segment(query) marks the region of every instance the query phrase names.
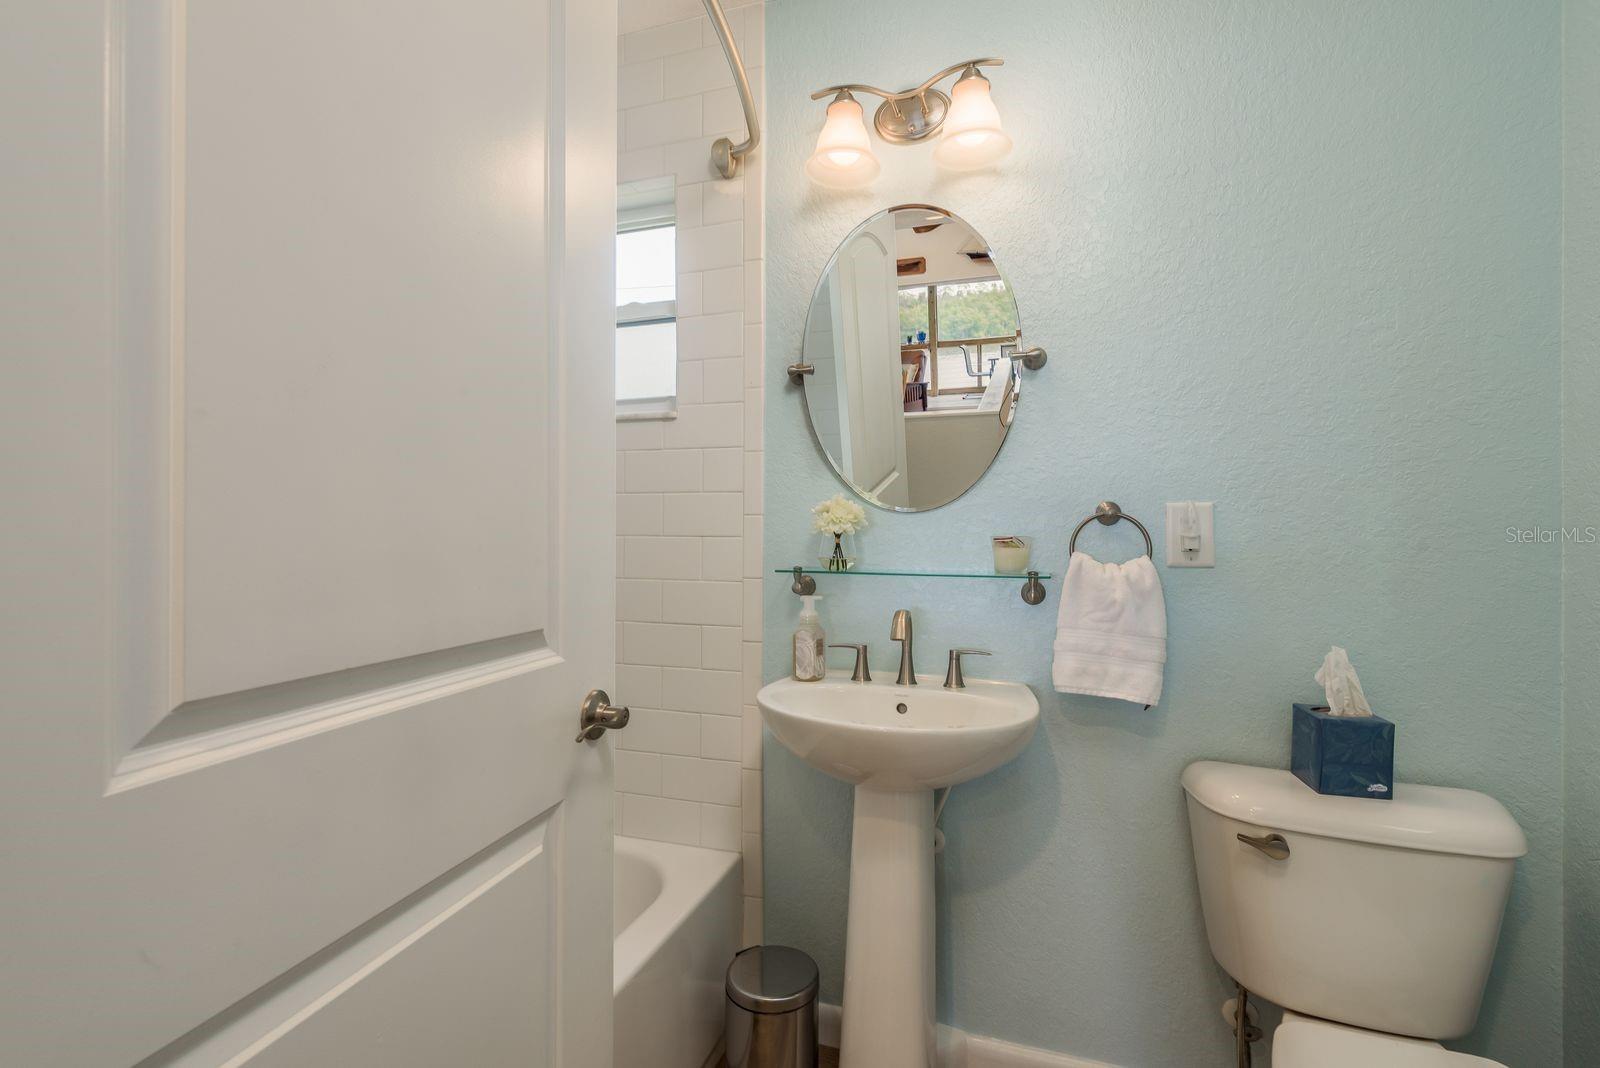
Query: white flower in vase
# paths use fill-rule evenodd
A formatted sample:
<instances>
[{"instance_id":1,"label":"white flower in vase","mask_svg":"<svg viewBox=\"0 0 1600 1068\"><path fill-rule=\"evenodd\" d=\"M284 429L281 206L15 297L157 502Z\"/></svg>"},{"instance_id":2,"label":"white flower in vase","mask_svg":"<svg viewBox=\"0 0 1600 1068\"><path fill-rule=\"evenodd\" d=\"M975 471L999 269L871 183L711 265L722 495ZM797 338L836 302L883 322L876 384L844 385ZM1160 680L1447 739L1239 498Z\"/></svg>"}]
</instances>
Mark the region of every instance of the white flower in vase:
<instances>
[{"instance_id":1,"label":"white flower in vase","mask_svg":"<svg viewBox=\"0 0 1600 1068\"><path fill-rule=\"evenodd\" d=\"M866 513L862 505L840 494L813 506L813 530L824 536L819 559L827 571L847 571L854 567L853 536L868 525Z\"/></svg>"}]
</instances>

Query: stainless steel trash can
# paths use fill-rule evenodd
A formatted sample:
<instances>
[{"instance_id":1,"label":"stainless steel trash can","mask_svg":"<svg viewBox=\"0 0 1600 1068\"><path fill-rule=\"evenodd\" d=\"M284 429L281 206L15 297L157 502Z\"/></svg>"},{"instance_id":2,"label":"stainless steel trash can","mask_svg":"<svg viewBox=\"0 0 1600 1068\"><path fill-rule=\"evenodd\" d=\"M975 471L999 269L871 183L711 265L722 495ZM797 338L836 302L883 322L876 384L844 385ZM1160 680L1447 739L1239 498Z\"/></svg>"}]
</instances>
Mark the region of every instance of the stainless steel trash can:
<instances>
[{"instance_id":1,"label":"stainless steel trash can","mask_svg":"<svg viewBox=\"0 0 1600 1068\"><path fill-rule=\"evenodd\" d=\"M813 960L800 950L784 946L754 946L739 952L727 970L725 1043L728 1068L816 1068L818 1060L817 1023L818 968Z\"/></svg>"}]
</instances>

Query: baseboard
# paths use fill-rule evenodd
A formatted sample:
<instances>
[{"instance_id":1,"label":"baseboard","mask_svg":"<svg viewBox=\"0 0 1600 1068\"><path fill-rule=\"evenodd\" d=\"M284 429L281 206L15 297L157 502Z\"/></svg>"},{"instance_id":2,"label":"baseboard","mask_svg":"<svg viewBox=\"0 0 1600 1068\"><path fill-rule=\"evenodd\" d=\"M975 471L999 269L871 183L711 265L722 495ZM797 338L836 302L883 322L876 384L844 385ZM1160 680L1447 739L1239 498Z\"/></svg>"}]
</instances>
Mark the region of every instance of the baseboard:
<instances>
[{"instance_id":1,"label":"baseboard","mask_svg":"<svg viewBox=\"0 0 1600 1068\"><path fill-rule=\"evenodd\" d=\"M1118 1068L1105 1062L1093 1061L1057 1052L1022 1046L983 1036L969 1036L951 1029L953 1033L964 1038L962 1059L946 1062L942 1068Z\"/></svg>"},{"instance_id":2,"label":"baseboard","mask_svg":"<svg viewBox=\"0 0 1600 1068\"><path fill-rule=\"evenodd\" d=\"M936 1039L939 1068L1117 1068L1117 1066L1051 1051L1022 1046L992 1038L972 1035L942 1024L937 1027ZM840 1005L820 1003L818 1007L819 1038L823 1045L837 1048L840 1040L842 1014Z\"/></svg>"},{"instance_id":3,"label":"baseboard","mask_svg":"<svg viewBox=\"0 0 1600 1068\"><path fill-rule=\"evenodd\" d=\"M818 1003L818 1028L820 1044L837 1049L840 1045L840 1041L842 1010L840 1004Z\"/></svg>"}]
</instances>

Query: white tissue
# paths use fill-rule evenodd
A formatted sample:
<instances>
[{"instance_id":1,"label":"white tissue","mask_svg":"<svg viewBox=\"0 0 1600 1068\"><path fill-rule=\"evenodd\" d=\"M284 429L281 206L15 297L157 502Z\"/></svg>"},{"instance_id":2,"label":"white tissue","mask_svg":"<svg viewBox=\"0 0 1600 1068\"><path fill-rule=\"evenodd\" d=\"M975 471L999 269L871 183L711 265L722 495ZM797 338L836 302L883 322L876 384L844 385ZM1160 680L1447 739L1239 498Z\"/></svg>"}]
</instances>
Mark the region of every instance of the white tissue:
<instances>
[{"instance_id":1,"label":"white tissue","mask_svg":"<svg viewBox=\"0 0 1600 1068\"><path fill-rule=\"evenodd\" d=\"M1323 686L1330 715L1345 717L1372 716L1373 712L1365 697L1358 677L1345 649L1333 645L1313 679Z\"/></svg>"}]
</instances>

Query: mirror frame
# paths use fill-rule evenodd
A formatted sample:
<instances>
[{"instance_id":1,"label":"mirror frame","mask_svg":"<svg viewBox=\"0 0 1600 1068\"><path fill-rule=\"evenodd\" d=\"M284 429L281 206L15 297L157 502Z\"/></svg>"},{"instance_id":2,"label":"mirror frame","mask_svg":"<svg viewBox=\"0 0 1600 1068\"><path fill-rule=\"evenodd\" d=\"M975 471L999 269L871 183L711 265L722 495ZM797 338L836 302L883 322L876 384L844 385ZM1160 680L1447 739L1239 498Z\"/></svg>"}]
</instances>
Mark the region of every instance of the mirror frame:
<instances>
[{"instance_id":1,"label":"mirror frame","mask_svg":"<svg viewBox=\"0 0 1600 1068\"><path fill-rule=\"evenodd\" d=\"M787 367L788 382L798 389L809 436L833 475L846 490L865 504L883 511L901 514L920 514L934 511L952 504L966 496L983 480L998 461L1010 436L1015 419L1014 414L998 447L981 474L956 495L945 501L922 508L903 507L882 503L867 496L851 482L820 440L810 408L804 378L812 371L805 354L805 324L809 324L811 311L845 247L860 228L881 215L907 210L935 212L963 225L988 245L995 271L1006 287L1017 310L1018 347L1014 355L1014 370L1018 377L1016 402L1019 406L1022 394L1020 373L1024 369L1036 371L1044 366L1048 356L1042 348L1025 346L1021 312L1015 289L1000 264L992 245L979 229L953 211L933 204L908 201L873 212L853 226L841 239L821 271L808 302L802 328L799 361Z\"/></svg>"}]
</instances>

